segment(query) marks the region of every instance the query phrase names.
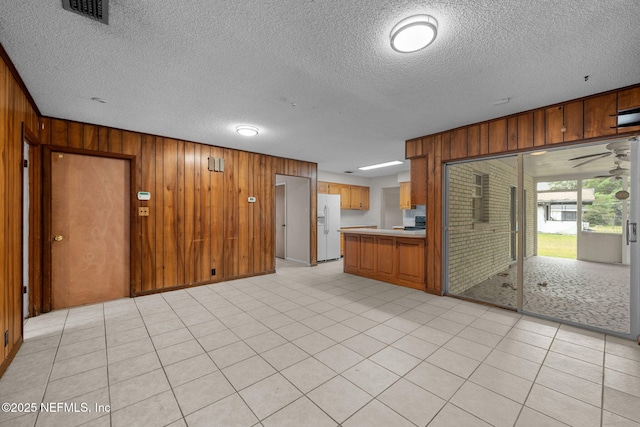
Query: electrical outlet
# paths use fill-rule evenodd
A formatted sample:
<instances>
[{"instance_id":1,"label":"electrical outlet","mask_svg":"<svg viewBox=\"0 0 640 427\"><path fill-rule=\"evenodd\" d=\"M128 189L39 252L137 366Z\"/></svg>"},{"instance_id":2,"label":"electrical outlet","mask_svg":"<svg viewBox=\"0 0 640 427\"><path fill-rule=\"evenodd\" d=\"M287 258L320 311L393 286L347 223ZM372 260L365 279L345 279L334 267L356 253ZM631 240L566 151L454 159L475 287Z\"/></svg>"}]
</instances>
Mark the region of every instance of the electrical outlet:
<instances>
[{"instance_id":1,"label":"electrical outlet","mask_svg":"<svg viewBox=\"0 0 640 427\"><path fill-rule=\"evenodd\" d=\"M149 216L149 207L139 207L139 216Z\"/></svg>"},{"instance_id":2,"label":"electrical outlet","mask_svg":"<svg viewBox=\"0 0 640 427\"><path fill-rule=\"evenodd\" d=\"M216 269L214 268L212 269L211 270L211 274L212 276L216 275Z\"/></svg>"}]
</instances>

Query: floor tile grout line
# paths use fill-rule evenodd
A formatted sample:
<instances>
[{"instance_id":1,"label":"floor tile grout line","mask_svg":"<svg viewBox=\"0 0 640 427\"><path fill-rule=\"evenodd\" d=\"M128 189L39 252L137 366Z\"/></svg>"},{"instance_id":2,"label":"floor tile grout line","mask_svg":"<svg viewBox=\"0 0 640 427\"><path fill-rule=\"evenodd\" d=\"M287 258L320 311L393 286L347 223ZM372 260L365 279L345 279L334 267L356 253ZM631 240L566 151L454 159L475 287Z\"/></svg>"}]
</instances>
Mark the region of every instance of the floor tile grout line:
<instances>
[{"instance_id":1,"label":"floor tile grout line","mask_svg":"<svg viewBox=\"0 0 640 427\"><path fill-rule=\"evenodd\" d=\"M537 370L535 378L531 381L531 385L523 402L516 418L514 421L514 425L516 425L521 416L524 409L530 396L537 379L543 366L544 366L544 362L548 356L555 337L559 328L556 328L556 332L554 333L554 337L549 345L549 347L546 351L545 356L540 364ZM549 416L548 414L543 414ZM550 417L554 419L556 418ZM560 420L556 420L560 422Z\"/></svg>"},{"instance_id":2,"label":"floor tile grout line","mask_svg":"<svg viewBox=\"0 0 640 427\"><path fill-rule=\"evenodd\" d=\"M111 387L109 373L109 356L108 352L107 331L107 327L106 314L104 310L104 303L103 306L103 321L104 331L105 350L106 370L107 392L108 402L109 400L109 406L110 410L112 406L111 397ZM109 409L109 422L111 426L113 424L112 413Z\"/></svg>"},{"instance_id":3,"label":"floor tile grout line","mask_svg":"<svg viewBox=\"0 0 640 427\"><path fill-rule=\"evenodd\" d=\"M604 422L605 400L605 389L606 385L605 381L606 363L606 335L605 340L603 351L602 360L602 385L601 389L600 410L600 425L602 426Z\"/></svg>"},{"instance_id":4,"label":"floor tile grout line","mask_svg":"<svg viewBox=\"0 0 640 427\"><path fill-rule=\"evenodd\" d=\"M60 347L60 343L62 340L66 323L69 315L70 310L68 310L65 316L65 320L62 326L62 329L60 333L60 339L56 348L55 354L54 354L49 372L47 376L45 386L39 403L44 403L44 399L51 380L51 376L53 372L58 351ZM38 420L40 417L41 413L38 409L36 417L34 421L34 426L38 424Z\"/></svg>"},{"instance_id":5,"label":"floor tile grout line","mask_svg":"<svg viewBox=\"0 0 640 427\"><path fill-rule=\"evenodd\" d=\"M155 354L158 359L162 370L170 390L180 413L182 421L185 419L185 415L181 406L180 405L174 390L170 382L163 363L158 353L158 350L149 332L148 327L144 319L144 315L140 309L138 304L134 298L134 302L142 319L142 321L152 346L154 347ZM117 410L122 410L126 408L141 402L141 401L138 401ZM162 294L162 298L169 307L171 307L171 311L175 312L171 306L167 303L166 298ZM147 399L158 395L163 393L166 391L163 391L154 395L147 397ZM182 320L178 317L183 324ZM144 399L142 401L147 400Z\"/></svg>"},{"instance_id":6,"label":"floor tile grout line","mask_svg":"<svg viewBox=\"0 0 640 427\"><path fill-rule=\"evenodd\" d=\"M554 342L563 342L582 347L589 348L589 347L579 343L564 339L558 335L560 330L561 326L555 328L554 335L551 339L551 342L547 348L543 348L545 352L542 362L538 364L539 366L535 377L532 383L532 388L535 384L540 374L542 368L547 358L551 353L551 347ZM396 318L401 317L401 314L405 313L413 309L418 306L413 306L402 311L401 313L395 314L390 318L382 321L374 320L375 324L373 327L380 325L386 326L396 330L402 333L401 337L390 343L385 343L386 346L369 356L362 360L368 360L372 356L382 350L392 346L399 340L407 336L411 335L417 328L415 328L411 331L407 332L401 329L397 329L393 326L388 325L384 323L391 321ZM228 302L233 306L239 309L242 313L246 314L252 318L252 322L257 322L263 325L267 328L269 332L273 332L277 334L274 329L261 322L265 319L252 316L252 315L248 313L254 310L249 307L248 311L237 306L244 304L244 301L237 303L233 303L226 299L220 294L212 291L214 293ZM46 386L47 387L49 386L49 380L53 371L54 366L56 361L57 354L62 346L62 340L64 336L65 328L69 324L70 314L69 310L65 315L65 320L62 331L58 339L58 344L55 349L55 353L51 369L49 372L49 375ZM605 369L605 365L607 354L606 343L606 339L609 335L605 335L605 346L602 357L603 357L602 372L602 382L601 391L602 389L601 398L600 408L601 416L601 421L603 420L604 408L604 387L605 389L604 377L606 376ZM170 302L165 298L165 304L178 316L177 317L185 328L188 329L191 336L198 341L198 339L194 336L189 327L187 327L185 322L180 315L176 314L181 311L179 306L181 299L177 299ZM538 332L529 331L531 330L517 328L517 321L511 325L509 329L506 334L501 334L501 338L495 345L491 346L491 351L497 350L497 347L508 338L513 339L506 336L515 329L526 331L526 332L535 334ZM268 284L260 283L248 283L238 290L249 296L252 289L263 289ZM468 324L460 323L460 325L465 327L464 328L451 336L448 340L441 344L437 344L437 348L435 351L438 349L444 348L445 345L460 334L467 328L472 327L472 324ZM328 298L315 298L319 301L314 302L310 302L299 304L300 308L308 308L309 305L315 304L319 302L323 302L329 299L333 298L333 296L329 296ZM288 282L280 287L285 288L291 290L295 292L299 291L300 289L294 282ZM371 298L375 298L380 294L388 291L385 290L380 291L373 292L361 299ZM107 336L106 331L106 311L104 306L102 306L102 318L105 329L105 341ZM317 285L314 279L306 279L303 281L305 284L305 286L313 287ZM451 312L456 306L446 307L447 311L441 313L430 320L444 316L447 313ZM521 404L520 410L518 414L518 419L522 415L522 411L524 406L525 406L531 392L531 388L530 388L526 398L525 403ZM156 356L158 355L158 350L150 335L145 323L145 329L147 332L147 334L151 340ZM563 356L577 361L581 361L585 363L589 363L589 362L578 359L570 355L555 352L553 352ZM212 313L211 309L198 302L205 310L212 314L213 317L221 322L221 318L219 318ZM405 296L400 296L393 299L384 299L385 302L382 305L393 303L398 299ZM373 320L361 315L366 312L360 312L356 313L350 312L352 315L350 318L357 316L361 316L366 319ZM328 338L335 342L332 347L342 343L342 342L346 340L339 341L332 338L328 336ZM243 338L238 337L240 342L248 343L245 341L253 337L253 335L249 337ZM474 369L474 373L484 362L488 356L488 355L483 358L483 361L480 361L478 366ZM312 333L317 332L324 335L321 331L327 328L319 329L312 329ZM467 382L474 382L469 379L473 374L473 372L464 380L463 384ZM358 332L355 336L360 335L365 333L368 329L361 331L358 328L357 332ZM357 292L358 288L354 288L348 285L347 287L350 289L350 292ZM426 362L430 355L423 358L418 358L422 360L417 366L421 363ZM137 307L140 316L144 324L144 317L141 312L139 307ZM314 316L319 315L324 315L325 312L318 312L314 310ZM419 328L429 323L429 321L425 322L415 322L420 324ZM415 367L396 380L396 382L401 378L405 378L408 373L412 371ZM376 310L380 305L375 306L371 307L366 311ZM359 411L371 402L371 400L364 405L360 407L356 413ZM303 319L299 320L294 319L293 323L297 323L300 324ZM333 324L342 324L346 319L338 321ZM198 301L198 298L190 294L192 300ZM425 301L421 299L420 305L426 304L429 300ZM333 379L337 376L342 376L344 371L332 377ZM286 312L276 310L281 314L286 316ZM321 283L327 284L330 283L330 280L326 280ZM445 317L443 319L457 323L455 320L451 320ZM515 339L518 343L527 343L518 339ZM397 350L407 353L400 348L393 347ZM263 352L256 351L256 355L261 355ZM74 318L74 320L72 323L76 324L78 319ZM287 343L293 342L283 337ZM617 356L629 360L635 360L633 359L628 359L624 356ZM476 319L481 318L484 314L475 317ZM484 320L490 321L490 322L495 320L488 318ZM584 402L583 399L573 398L579 401ZM344 305L340 306L333 306L336 308L342 308ZM285 405L284 407L279 409L275 412L277 412L289 405ZM230 329L227 325L223 323L226 329ZM276 373L281 373L282 371L276 369ZM302 393L303 396L307 396L307 393ZM374 396L372 400L377 399L377 396ZM314 294L314 297L318 297L320 295ZM259 301L259 296L254 300ZM425 341L421 338L413 336L416 338ZM451 403L449 398L446 403ZM316 361L315 355L311 355ZM381 367L387 370L389 369L383 366ZM250 305L251 300L246 303ZM341 377L348 381L351 381L346 378ZM483 332L492 333L487 331L483 330ZM173 388L169 382L170 388L174 389ZM108 358L107 360L107 369L108 367ZM434 306L438 307L441 305L435 305ZM218 365L213 362L216 367ZM567 373L568 375L572 375L571 373ZM44 392L46 395L46 387ZM457 393L457 389L453 394ZM478 417L472 413L474 417ZM521 320L524 317L520 316ZM290 302L292 300L286 299ZM593 365L598 366L597 363ZM163 369L164 371L164 365L162 365ZM235 392L239 394L238 390ZM434 418L438 416L435 414ZM160 314L158 313L151 313L154 314ZM210 355L207 356L211 359ZM209 352L204 351L208 354ZM532 318L528 320L533 320ZM545 334L541 336L546 336ZM514 355L516 357L520 356ZM371 361L373 363L377 362ZM357 387L359 386L353 384ZM126 345L127 343L122 344ZM236 333L232 331L234 334ZM293 401L297 401L299 399ZM312 401L314 404L316 403ZM268 415L270 416L274 414ZM165 375L166 377L166 370ZM383 393L384 391L380 392ZM174 396L175 399L175 393ZM572 397L572 396L566 395Z\"/></svg>"}]
</instances>

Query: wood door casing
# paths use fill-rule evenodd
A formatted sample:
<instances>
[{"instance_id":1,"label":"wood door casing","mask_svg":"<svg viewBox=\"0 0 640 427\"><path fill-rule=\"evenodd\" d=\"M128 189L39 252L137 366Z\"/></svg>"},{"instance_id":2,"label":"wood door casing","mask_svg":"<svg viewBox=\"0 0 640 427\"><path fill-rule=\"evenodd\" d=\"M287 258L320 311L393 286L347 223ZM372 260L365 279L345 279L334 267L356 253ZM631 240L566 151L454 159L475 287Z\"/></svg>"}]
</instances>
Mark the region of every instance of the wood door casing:
<instances>
[{"instance_id":1,"label":"wood door casing","mask_svg":"<svg viewBox=\"0 0 640 427\"><path fill-rule=\"evenodd\" d=\"M285 220L285 198L286 190L285 185L276 185L275 192L276 205L275 238L275 256L282 259L285 259L285 235L286 237L285 229L286 225Z\"/></svg>"},{"instance_id":2,"label":"wood door casing","mask_svg":"<svg viewBox=\"0 0 640 427\"><path fill-rule=\"evenodd\" d=\"M128 160L66 153L51 152L51 237L51 282L52 308L56 309L99 302L130 296L130 165ZM53 241L55 235L63 236L61 241Z\"/></svg>"}]
</instances>

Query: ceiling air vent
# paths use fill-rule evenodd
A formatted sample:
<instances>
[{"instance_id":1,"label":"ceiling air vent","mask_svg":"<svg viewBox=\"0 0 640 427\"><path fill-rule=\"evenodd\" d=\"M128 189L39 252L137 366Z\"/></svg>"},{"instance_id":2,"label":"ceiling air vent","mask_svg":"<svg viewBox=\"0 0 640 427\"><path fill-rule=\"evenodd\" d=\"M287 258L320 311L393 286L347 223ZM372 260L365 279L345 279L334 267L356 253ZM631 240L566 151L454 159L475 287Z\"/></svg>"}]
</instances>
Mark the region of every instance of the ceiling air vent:
<instances>
[{"instance_id":1,"label":"ceiling air vent","mask_svg":"<svg viewBox=\"0 0 640 427\"><path fill-rule=\"evenodd\" d=\"M63 8L81 15L103 23L108 25L108 0L62 0Z\"/></svg>"}]
</instances>

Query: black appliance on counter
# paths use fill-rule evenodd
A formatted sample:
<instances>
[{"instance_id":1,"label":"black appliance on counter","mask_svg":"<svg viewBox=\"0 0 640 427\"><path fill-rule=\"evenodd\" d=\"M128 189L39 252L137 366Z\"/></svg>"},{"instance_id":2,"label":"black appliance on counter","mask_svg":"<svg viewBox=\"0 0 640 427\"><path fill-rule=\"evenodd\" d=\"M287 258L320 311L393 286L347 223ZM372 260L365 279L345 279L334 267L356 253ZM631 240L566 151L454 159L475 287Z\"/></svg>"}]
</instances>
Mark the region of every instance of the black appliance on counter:
<instances>
[{"instance_id":1,"label":"black appliance on counter","mask_svg":"<svg viewBox=\"0 0 640 427\"><path fill-rule=\"evenodd\" d=\"M416 216L415 219L415 226L406 226L405 225L404 230L425 230L426 228L426 216Z\"/></svg>"}]
</instances>

